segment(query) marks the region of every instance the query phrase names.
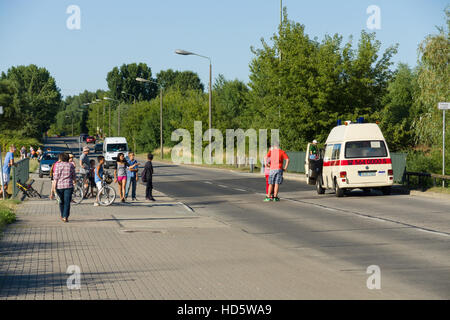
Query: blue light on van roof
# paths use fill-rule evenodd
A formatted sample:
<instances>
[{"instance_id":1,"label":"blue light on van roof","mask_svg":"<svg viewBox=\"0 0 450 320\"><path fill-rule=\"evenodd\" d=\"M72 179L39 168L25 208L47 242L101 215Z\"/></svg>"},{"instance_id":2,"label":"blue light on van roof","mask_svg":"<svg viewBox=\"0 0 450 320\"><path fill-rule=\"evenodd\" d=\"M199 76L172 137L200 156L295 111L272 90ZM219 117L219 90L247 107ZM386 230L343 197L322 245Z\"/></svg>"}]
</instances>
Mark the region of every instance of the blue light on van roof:
<instances>
[{"instance_id":1,"label":"blue light on van roof","mask_svg":"<svg viewBox=\"0 0 450 320\"><path fill-rule=\"evenodd\" d=\"M339 119L337 121L337 126L338 126L342 125L342 121L343 120Z\"/></svg>"},{"instance_id":2,"label":"blue light on van roof","mask_svg":"<svg viewBox=\"0 0 450 320\"><path fill-rule=\"evenodd\" d=\"M358 123L364 123L364 117L358 117L357 122Z\"/></svg>"}]
</instances>

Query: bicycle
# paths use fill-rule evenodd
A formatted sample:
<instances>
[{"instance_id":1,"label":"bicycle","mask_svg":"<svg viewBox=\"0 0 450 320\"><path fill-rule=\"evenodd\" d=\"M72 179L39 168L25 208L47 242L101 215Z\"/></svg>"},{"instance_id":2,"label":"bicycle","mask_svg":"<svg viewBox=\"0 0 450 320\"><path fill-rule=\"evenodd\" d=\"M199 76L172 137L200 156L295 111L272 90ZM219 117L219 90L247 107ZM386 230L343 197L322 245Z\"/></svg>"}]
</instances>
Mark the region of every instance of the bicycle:
<instances>
[{"instance_id":1,"label":"bicycle","mask_svg":"<svg viewBox=\"0 0 450 320\"><path fill-rule=\"evenodd\" d=\"M36 181L33 179L27 184L23 184L18 181L16 184L19 190L21 190L24 195L30 198L36 197L37 198L42 198L38 191L35 190L32 186L32 184Z\"/></svg>"},{"instance_id":2,"label":"bicycle","mask_svg":"<svg viewBox=\"0 0 450 320\"><path fill-rule=\"evenodd\" d=\"M115 200L116 196L116 192L114 188L113 188L108 184L111 184L113 180L111 175L107 172L104 173L104 178L102 182L102 187L98 192L97 198L98 200L99 205L104 206L108 206L112 204Z\"/></svg>"}]
</instances>

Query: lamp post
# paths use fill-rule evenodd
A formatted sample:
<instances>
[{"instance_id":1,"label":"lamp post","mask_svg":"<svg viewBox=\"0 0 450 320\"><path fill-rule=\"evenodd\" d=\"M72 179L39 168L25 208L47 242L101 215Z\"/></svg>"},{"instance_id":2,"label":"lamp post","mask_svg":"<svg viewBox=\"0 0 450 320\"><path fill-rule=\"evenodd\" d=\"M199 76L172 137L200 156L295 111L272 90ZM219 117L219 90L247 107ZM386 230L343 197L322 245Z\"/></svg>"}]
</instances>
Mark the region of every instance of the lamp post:
<instances>
[{"instance_id":1,"label":"lamp post","mask_svg":"<svg viewBox=\"0 0 450 320\"><path fill-rule=\"evenodd\" d=\"M120 101L118 100L107 97L103 97L104 100L115 101L119 102L118 107L118 136L120 136ZM109 132L108 136L111 136L111 105L109 105Z\"/></svg>"},{"instance_id":2,"label":"lamp post","mask_svg":"<svg viewBox=\"0 0 450 320\"><path fill-rule=\"evenodd\" d=\"M159 86L160 88L160 144L161 154L161 158L164 159L163 146L163 88L158 82L151 80L140 78L139 77L135 80L139 82L149 83L153 83Z\"/></svg>"},{"instance_id":3,"label":"lamp post","mask_svg":"<svg viewBox=\"0 0 450 320\"><path fill-rule=\"evenodd\" d=\"M135 95L127 93L128 92L122 91L121 93L125 95L128 95L133 97L134 99L133 105L134 104L136 103L136 99Z\"/></svg>"},{"instance_id":4,"label":"lamp post","mask_svg":"<svg viewBox=\"0 0 450 320\"><path fill-rule=\"evenodd\" d=\"M209 60L209 158L211 163L211 156L212 158L211 152L212 132L212 90L212 65L211 58L206 56L200 55L199 54L183 50L178 49L174 51L176 52L174 53L181 55L195 55Z\"/></svg>"}]
</instances>

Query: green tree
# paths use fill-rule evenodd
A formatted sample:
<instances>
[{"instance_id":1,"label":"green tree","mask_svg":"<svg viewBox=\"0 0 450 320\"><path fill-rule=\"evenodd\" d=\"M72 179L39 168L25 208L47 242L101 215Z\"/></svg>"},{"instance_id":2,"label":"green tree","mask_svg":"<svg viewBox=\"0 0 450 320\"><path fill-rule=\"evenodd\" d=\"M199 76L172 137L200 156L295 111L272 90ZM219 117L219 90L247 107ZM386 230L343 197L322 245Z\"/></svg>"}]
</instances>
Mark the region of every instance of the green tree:
<instances>
[{"instance_id":1,"label":"green tree","mask_svg":"<svg viewBox=\"0 0 450 320\"><path fill-rule=\"evenodd\" d=\"M417 90L417 76L407 65L403 63L399 64L393 79L388 85L387 92L383 100L384 108L381 112L381 121L380 126L385 136L389 138L389 147L391 151L405 150L414 147L413 134L411 126L414 114L414 101Z\"/></svg>"},{"instance_id":2,"label":"green tree","mask_svg":"<svg viewBox=\"0 0 450 320\"><path fill-rule=\"evenodd\" d=\"M428 35L419 47L418 86L418 93L416 103L416 107L418 111L418 115L414 122L415 139L417 144L428 146L437 145L442 138L442 112L437 108L438 102L445 102L450 100L450 91L449 91L450 77L450 8L446 8L445 12L447 19L447 28L441 27L438 28L438 34Z\"/></svg>"},{"instance_id":3,"label":"green tree","mask_svg":"<svg viewBox=\"0 0 450 320\"><path fill-rule=\"evenodd\" d=\"M106 78L109 91L111 95L110 97L115 99L129 102L133 102L133 97L129 95L133 95L139 100L150 100L158 95L158 90L157 85L153 83L146 83L135 81L138 77L149 80L152 80L152 75L151 68L144 63L132 63L130 64L124 64L119 67L115 67L108 73ZM128 95L122 94L122 92L126 92Z\"/></svg>"},{"instance_id":4,"label":"green tree","mask_svg":"<svg viewBox=\"0 0 450 320\"><path fill-rule=\"evenodd\" d=\"M221 130L224 135L226 129L236 129L245 127L245 115L247 104L247 100L246 98L249 90L245 83L236 79L232 81L226 80L224 76L220 74L215 81L213 88L213 100L214 98L213 107L213 120L214 128Z\"/></svg>"},{"instance_id":5,"label":"green tree","mask_svg":"<svg viewBox=\"0 0 450 320\"><path fill-rule=\"evenodd\" d=\"M8 130L15 130L16 134L30 137L41 138L43 132L46 132L54 121L56 115L61 106L61 95L55 80L45 68L40 68L32 64L27 66L23 66L11 67L6 73L2 72L1 80L7 80L10 82L3 82L3 99L6 99L8 103L5 107L5 113L4 124ZM9 98L5 97L9 94Z\"/></svg>"},{"instance_id":6,"label":"green tree","mask_svg":"<svg viewBox=\"0 0 450 320\"><path fill-rule=\"evenodd\" d=\"M183 91L188 90L197 90L204 91L204 87L197 73L190 71L174 71L171 69L160 71L157 75L157 81L163 88L167 89L171 88L176 89Z\"/></svg>"},{"instance_id":7,"label":"green tree","mask_svg":"<svg viewBox=\"0 0 450 320\"><path fill-rule=\"evenodd\" d=\"M389 47L379 59L380 42L375 39L375 35L362 31L357 49L353 49L350 41L343 46L341 35L325 36L321 43L305 34L304 25L288 20L286 12L278 33L272 37L273 46L262 40L262 49L252 49L255 56L250 64L250 91L248 96L249 112L253 128L279 128L282 148L293 150L305 149L307 142L313 139L324 141L338 118L353 120L360 115L371 121L382 108L381 100L387 89L387 85L392 75L390 69L392 56L397 52L396 46Z\"/></svg>"}]
</instances>

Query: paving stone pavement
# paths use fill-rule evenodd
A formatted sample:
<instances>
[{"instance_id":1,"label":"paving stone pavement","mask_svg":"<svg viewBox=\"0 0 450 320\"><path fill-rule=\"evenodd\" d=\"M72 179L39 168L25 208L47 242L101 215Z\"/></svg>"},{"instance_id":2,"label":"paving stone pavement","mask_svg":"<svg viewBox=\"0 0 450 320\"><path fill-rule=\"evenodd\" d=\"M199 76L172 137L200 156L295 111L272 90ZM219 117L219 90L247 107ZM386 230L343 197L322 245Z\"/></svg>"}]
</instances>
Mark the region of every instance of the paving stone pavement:
<instances>
[{"instance_id":1,"label":"paving stone pavement","mask_svg":"<svg viewBox=\"0 0 450 320\"><path fill-rule=\"evenodd\" d=\"M156 203L140 201L126 204L114 204L108 207L93 207L93 200L86 200L82 204L73 206L69 223L63 223L59 218L59 211L55 201L47 199L26 201L20 205L17 213L18 221L6 229L0 242L0 299L36 299L40 300L95 299L271 299L362 298L361 292L373 298L382 298L381 293L371 292L365 288L366 277L365 273L349 275L331 275L332 281L326 275L331 273L324 264L308 261L291 251L281 249L261 239L231 227L206 215L200 215L174 200L155 190ZM80 289L69 289L67 283L72 274L66 272L72 264L80 268ZM36 179L36 185L43 194L48 194L49 184L48 179ZM144 186L138 185L138 198L144 194Z\"/></svg>"}]
</instances>

